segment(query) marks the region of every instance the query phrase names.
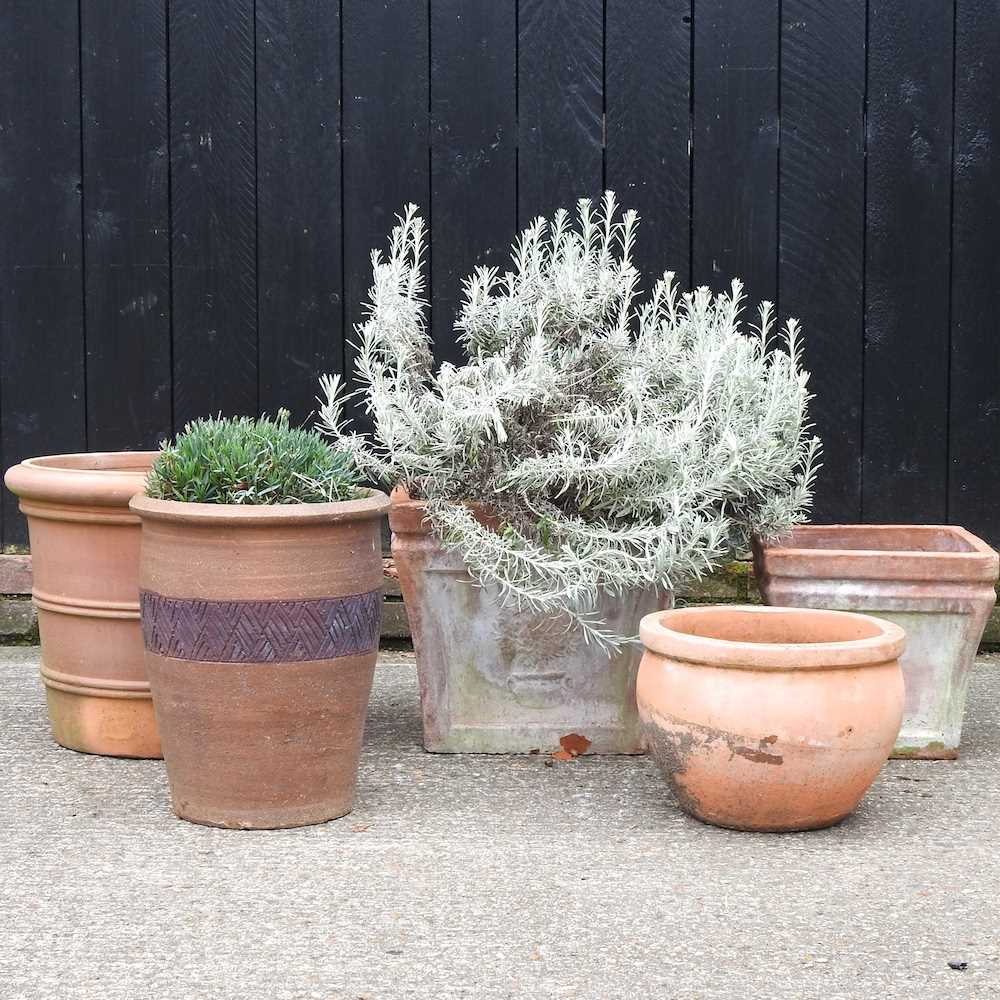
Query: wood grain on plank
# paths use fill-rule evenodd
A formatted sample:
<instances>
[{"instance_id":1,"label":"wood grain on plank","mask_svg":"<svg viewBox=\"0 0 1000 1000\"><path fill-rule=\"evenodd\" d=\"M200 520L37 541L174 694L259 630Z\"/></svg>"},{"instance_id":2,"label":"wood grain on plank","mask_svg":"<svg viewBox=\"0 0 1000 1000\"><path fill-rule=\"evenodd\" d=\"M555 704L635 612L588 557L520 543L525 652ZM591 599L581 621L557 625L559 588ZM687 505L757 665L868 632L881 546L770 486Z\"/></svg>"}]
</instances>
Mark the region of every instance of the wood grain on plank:
<instances>
[{"instance_id":1,"label":"wood grain on plank","mask_svg":"<svg viewBox=\"0 0 1000 1000\"><path fill-rule=\"evenodd\" d=\"M431 230L433 237L433 331L436 359L460 362L464 356L454 329L455 313L461 302L461 282L477 265L509 267L509 247L516 231L517 152L516 113L516 0L500 0L486 5L471 5L461 0L431 0Z\"/></svg>"},{"instance_id":2,"label":"wood grain on plank","mask_svg":"<svg viewBox=\"0 0 1000 1000\"><path fill-rule=\"evenodd\" d=\"M154 448L170 433L172 424L170 316L169 231L165 6L160 0L81 0L83 176L86 299L88 444L95 451Z\"/></svg>"},{"instance_id":3,"label":"wood grain on plank","mask_svg":"<svg viewBox=\"0 0 1000 1000\"><path fill-rule=\"evenodd\" d=\"M367 0L342 0L343 57L343 170L344 208L345 368L349 377L353 368L355 327L362 320L371 280L370 252L376 248L384 250L390 229L408 201L418 204L426 221L429 209L428 106L429 52L427 4L408 0L385 0L376 4ZM359 406L352 411L359 429L369 426Z\"/></svg>"},{"instance_id":4,"label":"wood grain on plank","mask_svg":"<svg viewBox=\"0 0 1000 1000\"><path fill-rule=\"evenodd\" d=\"M320 373L343 371L343 317L340 149L340 27L338 6L325 0L256 0L258 288L261 410L272 413L282 406L290 408L295 422L304 421L314 411Z\"/></svg>"},{"instance_id":5,"label":"wood grain on plank","mask_svg":"<svg viewBox=\"0 0 1000 1000\"><path fill-rule=\"evenodd\" d=\"M871 522L940 522L945 520L949 341L949 283L952 128L953 6L951 0L915 5L904 0L871 0L869 10L867 203L866 218L866 345L864 383L863 480L862 517Z\"/></svg>"},{"instance_id":6,"label":"wood grain on plank","mask_svg":"<svg viewBox=\"0 0 1000 1000\"><path fill-rule=\"evenodd\" d=\"M693 150L693 283L725 290L734 276L743 279L752 310L760 299L775 300L777 288L778 45L779 41L778 4L758 2L735 4L722 0L698 0L694 7L695 50L693 76L694 97Z\"/></svg>"},{"instance_id":7,"label":"wood grain on plank","mask_svg":"<svg viewBox=\"0 0 1000 1000\"><path fill-rule=\"evenodd\" d=\"M518 93L519 149L518 170L518 223L521 229L541 214L549 219L558 207L573 209L578 197L600 198L603 182L603 0L519 0Z\"/></svg>"},{"instance_id":8,"label":"wood grain on plank","mask_svg":"<svg viewBox=\"0 0 1000 1000\"><path fill-rule=\"evenodd\" d=\"M29 0L15 0L0 5L0 90L4 100L0 116L0 410L0 460L5 468L29 456L86 450L86 431L82 254L79 52L78 8L76 4L42 4ZM17 498L3 490L3 544L23 544L27 538L26 525L17 510Z\"/></svg>"},{"instance_id":9,"label":"wood grain on plank","mask_svg":"<svg viewBox=\"0 0 1000 1000\"><path fill-rule=\"evenodd\" d=\"M635 257L646 290L667 269L674 271L682 287L690 286L690 155L691 0L608 0L606 9L605 76L606 138L606 185L616 192L623 206L636 209L641 217Z\"/></svg>"},{"instance_id":10,"label":"wood grain on plank","mask_svg":"<svg viewBox=\"0 0 1000 1000\"><path fill-rule=\"evenodd\" d=\"M779 231L779 297L782 314L799 318L803 324L805 361L815 399L810 413L825 447L812 516L819 522L854 522L861 516L862 385L864 360L863 305L865 35L866 0L784 0L781 45L781 125Z\"/></svg>"},{"instance_id":11,"label":"wood grain on plank","mask_svg":"<svg viewBox=\"0 0 1000 1000\"><path fill-rule=\"evenodd\" d=\"M997 249L997 235L1000 231L1000 159L993 148L1000 138L1000 7L992 0L957 0L956 18L955 133L952 238L950 436L950 461L948 519L984 536L993 546L1000 544L1000 259Z\"/></svg>"},{"instance_id":12,"label":"wood grain on plank","mask_svg":"<svg viewBox=\"0 0 1000 1000\"><path fill-rule=\"evenodd\" d=\"M170 137L171 147L174 419L177 427L190 419L219 412L226 414L255 414L258 407L256 257L256 219L253 0L172 0L169 10Z\"/></svg>"}]
</instances>

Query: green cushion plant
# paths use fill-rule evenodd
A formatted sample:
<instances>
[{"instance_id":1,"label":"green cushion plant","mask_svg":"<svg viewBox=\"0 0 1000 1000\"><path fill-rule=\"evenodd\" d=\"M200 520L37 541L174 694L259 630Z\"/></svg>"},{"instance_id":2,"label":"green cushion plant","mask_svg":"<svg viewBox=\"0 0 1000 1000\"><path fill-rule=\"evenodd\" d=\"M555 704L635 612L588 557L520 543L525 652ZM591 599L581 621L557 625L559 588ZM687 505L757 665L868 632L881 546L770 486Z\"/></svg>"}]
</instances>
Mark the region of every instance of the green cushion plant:
<instances>
[{"instance_id":1,"label":"green cushion plant","mask_svg":"<svg viewBox=\"0 0 1000 1000\"><path fill-rule=\"evenodd\" d=\"M259 505L332 502L352 499L358 496L356 465L350 453L333 449L316 431L290 427L288 410L279 410L277 417L202 418L189 423L173 442L165 442L150 472L146 491L151 498L197 503Z\"/></svg>"}]
</instances>

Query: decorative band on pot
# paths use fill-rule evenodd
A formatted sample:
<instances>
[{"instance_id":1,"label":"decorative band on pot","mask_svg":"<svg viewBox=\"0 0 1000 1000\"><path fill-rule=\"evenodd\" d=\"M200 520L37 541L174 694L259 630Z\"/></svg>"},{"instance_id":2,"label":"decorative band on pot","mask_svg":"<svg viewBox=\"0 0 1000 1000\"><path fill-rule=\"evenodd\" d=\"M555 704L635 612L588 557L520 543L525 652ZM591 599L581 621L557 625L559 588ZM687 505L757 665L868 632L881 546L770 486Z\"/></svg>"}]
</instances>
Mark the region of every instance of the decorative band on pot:
<instances>
[{"instance_id":1,"label":"decorative band on pot","mask_svg":"<svg viewBox=\"0 0 1000 1000\"><path fill-rule=\"evenodd\" d=\"M141 592L141 611L145 648L153 654L176 659L230 663L274 663L325 660L368 652L377 649L381 619L382 595L380 590L337 597L301 600L233 601L174 598L147 591Z\"/></svg>"}]
</instances>

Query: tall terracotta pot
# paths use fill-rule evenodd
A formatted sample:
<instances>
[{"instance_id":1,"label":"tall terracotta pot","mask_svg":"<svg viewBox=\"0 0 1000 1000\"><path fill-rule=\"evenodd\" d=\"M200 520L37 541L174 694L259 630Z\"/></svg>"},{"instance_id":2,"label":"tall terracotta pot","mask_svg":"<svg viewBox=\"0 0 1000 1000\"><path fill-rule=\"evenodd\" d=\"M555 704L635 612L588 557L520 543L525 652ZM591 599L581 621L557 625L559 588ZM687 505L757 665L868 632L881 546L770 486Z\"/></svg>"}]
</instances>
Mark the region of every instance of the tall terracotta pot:
<instances>
[{"instance_id":1,"label":"tall terracotta pot","mask_svg":"<svg viewBox=\"0 0 1000 1000\"><path fill-rule=\"evenodd\" d=\"M889 756L902 718L904 683L898 659L904 647L904 631L892 623L857 614L799 609L710 606L654 614L642 619L641 636L646 649L639 672L637 695L650 750L668 780L682 808L707 823L743 830L783 831L825 828L853 812Z\"/></svg>"},{"instance_id":2,"label":"tall terracotta pot","mask_svg":"<svg viewBox=\"0 0 1000 1000\"><path fill-rule=\"evenodd\" d=\"M633 644L611 657L566 628L566 622L502 606L494 589L475 586L458 554L447 552L430 530L424 504L394 492L390 516L393 555L410 624L417 661L425 748L431 752L522 753L559 749L560 738L575 732L591 741L588 753L642 753L642 738L635 703L635 678L641 651ZM671 594L639 592L606 599L601 613L616 631L634 634L643 615L671 604Z\"/></svg>"},{"instance_id":3,"label":"tall terracotta pot","mask_svg":"<svg viewBox=\"0 0 1000 1000\"><path fill-rule=\"evenodd\" d=\"M996 598L998 556L985 542L958 526L812 525L797 528L779 544L755 544L755 568L762 597L771 605L857 611L885 618L905 628L908 644L901 662L908 690L904 718L893 756L936 759L957 757L969 678L977 649Z\"/></svg>"},{"instance_id":4,"label":"tall terracotta pot","mask_svg":"<svg viewBox=\"0 0 1000 1000\"><path fill-rule=\"evenodd\" d=\"M175 814L193 822L233 828L282 828L320 823L347 814L353 806L360 749L377 651L381 613L380 521L389 503L384 494L373 492L365 498L341 503L250 506L183 503L135 496L131 507L143 520L140 580L146 656Z\"/></svg>"},{"instance_id":5,"label":"tall terracotta pot","mask_svg":"<svg viewBox=\"0 0 1000 1000\"><path fill-rule=\"evenodd\" d=\"M127 507L132 496L142 490L155 452L122 452L61 455L29 459L7 470L4 483L20 498L20 509L27 516L32 556L33 599L38 612L44 682L53 737L60 745L78 751L113 756L147 758L160 756L160 744L143 658L138 589L140 521Z\"/></svg>"}]
</instances>

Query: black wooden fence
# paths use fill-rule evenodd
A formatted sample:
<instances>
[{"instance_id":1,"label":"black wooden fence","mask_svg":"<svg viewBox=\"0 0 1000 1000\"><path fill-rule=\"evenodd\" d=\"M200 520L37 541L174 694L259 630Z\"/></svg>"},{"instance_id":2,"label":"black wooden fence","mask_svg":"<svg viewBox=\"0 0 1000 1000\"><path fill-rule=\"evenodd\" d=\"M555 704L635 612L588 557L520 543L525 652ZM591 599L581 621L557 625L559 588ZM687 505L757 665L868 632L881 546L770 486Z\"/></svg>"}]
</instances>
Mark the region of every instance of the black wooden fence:
<instances>
[{"instance_id":1,"label":"black wooden fence","mask_svg":"<svg viewBox=\"0 0 1000 1000\"><path fill-rule=\"evenodd\" d=\"M992 0L283 0L5 0L0 6L0 455L5 466L31 454L150 446L189 418L210 412L309 411L319 371L351 369L344 333L358 320L369 277L368 256L406 200L421 204L431 220L433 329L440 358L456 356L451 324L460 278L478 261L500 261L517 225L608 186L645 218L638 257L646 270L674 269L685 282L723 286L734 275L804 323L826 461L816 513L820 519L956 522L1000 540L1000 253L1000 169L991 144L1000 140L1000 4ZM3 542L25 541L12 497L4 496Z\"/></svg>"}]
</instances>

